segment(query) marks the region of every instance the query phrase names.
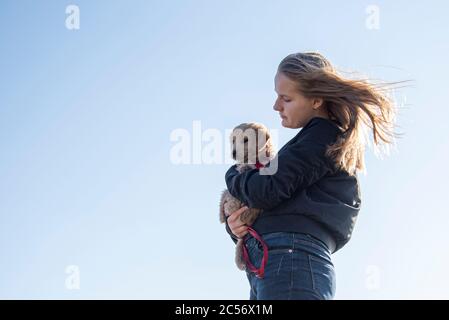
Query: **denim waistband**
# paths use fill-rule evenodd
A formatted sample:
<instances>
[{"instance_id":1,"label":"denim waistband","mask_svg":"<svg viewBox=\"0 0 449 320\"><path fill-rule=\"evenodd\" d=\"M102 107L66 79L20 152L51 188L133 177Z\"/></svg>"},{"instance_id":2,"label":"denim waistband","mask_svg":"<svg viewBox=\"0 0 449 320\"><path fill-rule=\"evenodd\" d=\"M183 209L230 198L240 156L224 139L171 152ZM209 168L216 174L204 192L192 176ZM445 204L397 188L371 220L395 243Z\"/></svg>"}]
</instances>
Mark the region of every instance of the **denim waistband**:
<instances>
[{"instance_id":1,"label":"denim waistband","mask_svg":"<svg viewBox=\"0 0 449 320\"><path fill-rule=\"evenodd\" d=\"M258 217L253 225L253 229L261 235L278 232L294 233L304 234L312 236L319 241L324 243L331 253L335 252L337 247L335 239L325 227L319 223L308 217L303 215L292 214L290 215L280 215L278 216L268 215Z\"/></svg>"},{"instance_id":2,"label":"denim waistband","mask_svg":"<svg viewBox=\"0 0 449 320\"><path fill-rule=\"evenodd\" d=\"M265 242L271 243L275 242L277 246L278 245L282 245L289 246L295 243L307 242L308 244L312 246L316 249L320 251L325 253L330 258L331 252L328 247L324 242L309 234L304 233L290 232L272 232L260 235ZM252 238L251 234L247 233L243 239L245 243L251 238Z\"/></svg>"}]
</instances>

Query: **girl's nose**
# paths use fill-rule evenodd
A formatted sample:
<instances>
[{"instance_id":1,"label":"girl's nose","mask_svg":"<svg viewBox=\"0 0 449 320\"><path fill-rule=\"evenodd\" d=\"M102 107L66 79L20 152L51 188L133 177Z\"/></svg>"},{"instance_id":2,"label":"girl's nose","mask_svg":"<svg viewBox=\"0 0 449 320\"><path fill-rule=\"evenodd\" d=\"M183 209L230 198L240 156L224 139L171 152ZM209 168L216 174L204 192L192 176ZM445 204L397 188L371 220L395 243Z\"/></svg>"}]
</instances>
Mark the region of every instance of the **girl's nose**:
<instances>
[{"instance_id":1,"label":"girl's nose","mask_svg":"<svg viewBox=\"0 0 449 320\"><path fill-rule=\"evenodd\" d=\"M277 103L277 101L276 101L273 106L273 109L276 111L280 111L280 109Z\"/></svg>"},{"instance_id":2,"label":"girl's nose","mask_svg":"<svg viewBox=\"0 0 449 320\"><path fill-rule=\"evenodd\" d=\"M280 109L279 99L278 97L275 101L274 106L273 104L273 109L276 111L280 111L281 107Z\"/></svg>"}]
</instances>

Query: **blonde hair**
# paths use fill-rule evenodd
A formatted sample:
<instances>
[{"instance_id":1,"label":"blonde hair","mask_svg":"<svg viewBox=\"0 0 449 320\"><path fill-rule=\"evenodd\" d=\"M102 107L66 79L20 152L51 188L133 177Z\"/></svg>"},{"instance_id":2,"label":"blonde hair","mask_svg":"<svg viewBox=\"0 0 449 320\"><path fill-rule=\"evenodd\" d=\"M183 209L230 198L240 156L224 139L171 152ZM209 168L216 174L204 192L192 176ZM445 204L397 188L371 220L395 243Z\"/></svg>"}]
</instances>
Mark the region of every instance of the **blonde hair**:
<instances>
[{"instance_id":1,"label":"blonde hair","mask_svg":"<svg viewBox=\"0 0 449 320\"><path fill-rule=\"evenodd\" d=\"M366 173L364 158L365 145L370 142L367 136L367 128L371 129L373 135L374 147L388 146L394 143L394 138L401 135L393 131L397 111L397 107L387 93L394 85L405 81L375 84L363 79L351 79L341 76L327 59L317 52L291 53L279 63L278 71L297 83L298 90L307 98L323 98L323 106L330 119L337 124L342 131L336 142L328 147L326 155L335 161L336 168L347 171L351 176L360 170Z\"/></svg>"}]
</instances>

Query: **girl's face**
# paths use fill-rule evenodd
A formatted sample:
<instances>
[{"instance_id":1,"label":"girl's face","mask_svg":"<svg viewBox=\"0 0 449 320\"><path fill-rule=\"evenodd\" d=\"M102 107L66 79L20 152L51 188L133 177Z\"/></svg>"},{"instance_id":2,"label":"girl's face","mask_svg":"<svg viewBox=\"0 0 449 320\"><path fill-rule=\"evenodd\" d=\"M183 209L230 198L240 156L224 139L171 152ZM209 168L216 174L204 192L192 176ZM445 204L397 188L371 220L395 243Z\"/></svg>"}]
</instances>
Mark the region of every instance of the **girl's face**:
<instances>
[{"instance_id":1,"label":"girl's face","mask_svg":"<svg viewBox=\"0 0 449 320\"><path fill-rule=\"evenodd\" d=\"M274 110L279 112L282 120L282 126L289 128L301 128L307 124L309 120L316 116L326 118L328 118L327 114L320 107L323 102L323 99L313 98L307 98L299 92L295 83L282 73L278 72L275 77L275 91L277 92L278 96L273 107Z\"/></svg>"}]
</instances>

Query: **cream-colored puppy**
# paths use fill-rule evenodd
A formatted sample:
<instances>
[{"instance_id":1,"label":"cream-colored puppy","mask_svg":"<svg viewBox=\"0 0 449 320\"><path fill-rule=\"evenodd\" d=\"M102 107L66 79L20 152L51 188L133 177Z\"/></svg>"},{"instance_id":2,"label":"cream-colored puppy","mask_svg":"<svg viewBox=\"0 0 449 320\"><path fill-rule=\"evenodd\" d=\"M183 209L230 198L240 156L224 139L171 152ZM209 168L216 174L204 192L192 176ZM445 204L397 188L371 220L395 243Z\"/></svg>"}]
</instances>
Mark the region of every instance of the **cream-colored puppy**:
<instances>
[{"instance_id":1,"label":"cream-colored puppy","mask_svg":"<svg viewBox=\"0 0 449 320\"><path fill-rule=\"evenodd\" d=\"M230 137L232 150L232 157L237 163L236 169L241 173L247 170L258 168L262 165L266 165L273 157L273 146L271 138L267 128L263 124L257 123L242 123L233 129ZM225 223L227 216L244 206L243 203L231 195L227 189L222 192L220 203L220 222ZM249 226L254 222L261 210L262 209L250 208L241 214L240 218L242 222ZM246 270L246 265L243 258L243 239L239 239L236 245L236 255L235 260L237 267L241 270Z\"/></svg>"}]
</instances>

